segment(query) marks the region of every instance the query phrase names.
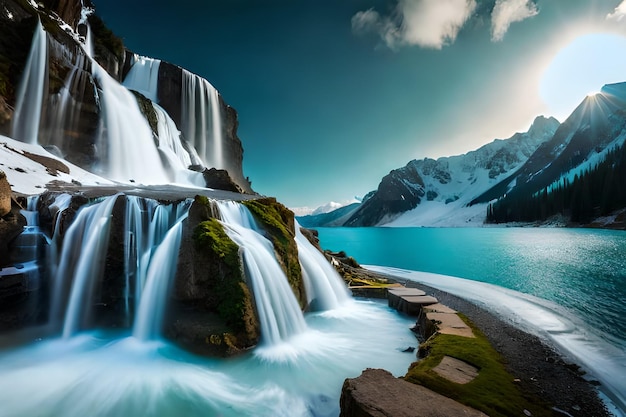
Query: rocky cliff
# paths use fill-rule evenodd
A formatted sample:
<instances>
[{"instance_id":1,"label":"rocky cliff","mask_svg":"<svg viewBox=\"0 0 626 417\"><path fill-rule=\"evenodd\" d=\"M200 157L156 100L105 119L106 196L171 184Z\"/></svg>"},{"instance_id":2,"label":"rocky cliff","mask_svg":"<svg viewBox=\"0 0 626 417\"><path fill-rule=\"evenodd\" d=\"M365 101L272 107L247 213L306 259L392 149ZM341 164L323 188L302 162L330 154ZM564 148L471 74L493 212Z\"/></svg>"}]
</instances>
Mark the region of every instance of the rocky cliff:
<instances>
[{"instance_id":1,"label":"rocky cliff","mask_svg":"<svg viewBox=\"0 0 626 417\"><path fill-rule=\"evenodd\" d=\"M37 121L39 127L34 134L34 140L52 152L85 169L101 173L104 166L115 163L113 154L103 141L111 126L105 120L106 106L103 102L104 80L94 72L94 65L100 66L115 80L122 83L136 61L136 55L125 49L121 39L111 32L94 12L92 6L79 0L48 0L37 4L18 0L0 0L0 134L26 141L19 126L25 117L19 117L22 98L21 82L29 67L29 53L40 20L45 38L42 54L46 63L42 83L41 114ZM221 166L212 166L210 161L202 160L204 167L199 167L196 162L183 161L184 168L195 170L217 168L226 171L240 190L249 193L253 192L242 170L243 147L237 135L238 121L236 112L219 94L219 101L213 105L219 106L221 132L213 133L220 136ZM164 62L160 67L158 79L158 95L155 99L167 112L182 133L175 134L190 155L194 154L194 138L186 137L181 124L181 110L184 106L182 82L183 68ZM167 166L166 157L161 149L164 141L155 125L155 116L150 103L142 105L141 98L137 94L140 107L153 130L154 140ZM32 79L28 84L32 87L36 82ZM212 186L221 184L212 181Z\"/></svg>"}]
</instances>

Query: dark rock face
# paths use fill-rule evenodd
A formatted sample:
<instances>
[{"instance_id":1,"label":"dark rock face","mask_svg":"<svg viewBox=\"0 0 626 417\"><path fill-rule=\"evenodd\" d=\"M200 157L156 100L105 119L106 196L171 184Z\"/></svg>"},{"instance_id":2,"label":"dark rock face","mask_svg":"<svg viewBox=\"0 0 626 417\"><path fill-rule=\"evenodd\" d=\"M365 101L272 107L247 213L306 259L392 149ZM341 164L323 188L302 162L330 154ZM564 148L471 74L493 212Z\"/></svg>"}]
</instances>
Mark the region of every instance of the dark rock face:
<instances>
[{"instance_id":1,"label":"dark rock face","mask_svg":"<svg viewBox=\"0 0 626 417\"><path fill-rule=\"evenodd\" d=\"M80 1L72 0L44 0L42 3L48 8L56 13L65 23L69 24L72 28L76 28L78 23L81 16L82 5Z\"/></svg>"},{"instance_id":2,"label":"dark rock face","mask_svg":"<svg viewBox=\"0 0 626 417\"><path fill-rule=\"evenodd\" d=\"M381 369L366 369L359 377L345 380L340 401L341 412L339 417L446 417L453 416L486 417L483 413L458 403L453 400L422 387L394 377L391 373Z\"/></svg>"},{"instance_id":3,"label":"dark rock face","mask_svg":"<svg viewBox=\"0 0 626 417\"><path fill-rule=\"evenodd\" d=\"M210 188L235 192L239 193L243 193L243 191L239 185L233 181L233 180L230 176L228 171L220 169L210 168L212 169L206 169L203 173L207 188Z\"/></svg>"},{"instance_id":4,"label":"dark rock face","mask_svg":"<svg viewBox=\"0 0 626 417\"><path fill-rule=\"evenodd\" d=\"M377 224L382 220L412 209L417 206L425 195L424 182L415 168L410 162L407 166L393 171L383 178L375 194L362 203L361 207L355 212L345 224L345 226L373 226ZM446 180L443 176L441 180Z\"/></svg>"}]
</instances>

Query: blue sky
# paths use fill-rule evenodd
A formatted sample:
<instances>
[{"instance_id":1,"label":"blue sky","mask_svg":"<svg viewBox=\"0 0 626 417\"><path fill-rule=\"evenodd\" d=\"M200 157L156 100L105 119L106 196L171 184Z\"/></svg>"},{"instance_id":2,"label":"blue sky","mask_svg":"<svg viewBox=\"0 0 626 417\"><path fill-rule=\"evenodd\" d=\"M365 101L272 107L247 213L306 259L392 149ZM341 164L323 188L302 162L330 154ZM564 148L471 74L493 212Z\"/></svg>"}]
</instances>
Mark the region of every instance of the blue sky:
<instances>
[{"instance_id":1,"label":"blue sky","mask_svg":"<svg viewBox=\"0 0 626 417\"><path fill-rule=\"evenodd\" d=\"M345 201L375 189L384 175L416 158L448 156L466 152L498 138L507 138L515 132L527 130L536 115L552 115L562 121L586 95L611 82L626 81L626 5L619 0L337 0L176 0L94 0L98 14L133 52L178 64L208 79L239 113L239 134L244 146L244 174L250 177L254 190L275 197L290 207L315 207L330 201Z\"/></svg>"}]
</instances>

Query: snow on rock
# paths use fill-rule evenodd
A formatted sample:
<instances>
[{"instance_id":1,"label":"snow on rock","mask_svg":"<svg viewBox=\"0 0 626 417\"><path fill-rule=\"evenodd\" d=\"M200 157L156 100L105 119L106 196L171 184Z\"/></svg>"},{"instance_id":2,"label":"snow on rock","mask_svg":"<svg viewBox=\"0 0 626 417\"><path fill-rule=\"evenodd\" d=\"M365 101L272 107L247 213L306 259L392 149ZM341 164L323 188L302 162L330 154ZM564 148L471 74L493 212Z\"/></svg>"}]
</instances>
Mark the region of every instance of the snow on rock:
<instances>
[{"instance_id":1,"label":"snow on rock","mask_svg":"<svg viewBox=\"0 0 626 417\"><path fill-rule=\"evenodd\" d=\"M46 189L46 185L55 181L86 185L109 185L115 183L84 170L46 151L42 146L28 144L0 135L0 170L4 171L11 186L13 192L29 195L43 193Z\"/></svg>"}]
</instances>

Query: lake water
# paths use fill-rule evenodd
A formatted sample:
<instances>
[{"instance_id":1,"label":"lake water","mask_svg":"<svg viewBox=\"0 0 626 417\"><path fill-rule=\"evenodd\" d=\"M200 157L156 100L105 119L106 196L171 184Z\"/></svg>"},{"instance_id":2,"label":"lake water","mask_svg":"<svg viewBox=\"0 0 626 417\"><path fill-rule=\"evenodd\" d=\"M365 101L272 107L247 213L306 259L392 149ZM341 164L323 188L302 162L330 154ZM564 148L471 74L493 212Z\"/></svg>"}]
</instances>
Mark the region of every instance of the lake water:
<instances>
[{"instance_id":1,"label":"lake water","mask_svg":"<svg viewBox=\"0 0 626 417\"><path fill-rule=\"evenodd\" d=\"M463 278L469 281L428 274L413 274L403 270L394 271L399 277L418 281L451 292L482 304L500 314L509 316L513 322L527 322L540 336L547 337L588 368L599 379L608 385L616 402L626 404L626 252L626 233L621 231L551 228L318 228L322 248L336 251L343 250L362 264L383 266Z\"/></svg>"}]
</instances>

